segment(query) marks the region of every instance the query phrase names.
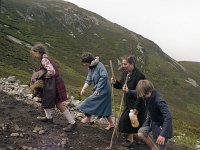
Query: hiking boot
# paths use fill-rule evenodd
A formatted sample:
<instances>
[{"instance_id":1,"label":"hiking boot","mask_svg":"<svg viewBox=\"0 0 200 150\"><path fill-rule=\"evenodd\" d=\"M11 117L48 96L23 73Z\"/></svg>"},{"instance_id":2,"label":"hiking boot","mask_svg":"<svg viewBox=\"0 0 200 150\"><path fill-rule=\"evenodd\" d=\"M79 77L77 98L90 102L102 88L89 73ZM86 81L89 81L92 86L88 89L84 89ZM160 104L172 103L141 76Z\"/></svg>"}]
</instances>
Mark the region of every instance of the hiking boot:
<instances>
[{"instance_id":1,"label":"hiking boot","mask_svg":"<svg viewBox=\"0 0 200 150\"><path fill-rule=\"evenodd\" d=\"M45 117L38 116L37 119L38 120L42 122L49 123L53 123L53 118L49 119Z\"/></svg>"},{"instance_id":2,"label":"hiking boot","mask_svg":"<svg viewBox=\"0 0 200 150\"><path fill-rule=\"evenodd\" d=\"M67 127L63 128L63 130L67 132L71 132L74 131L77 126L77 123L76 122L73 124L68 123Z\"/></svg>"},{"instance_id":3,"label":"hiking boot","mask_svg":"<svg viewBox=\"0 0 200 150\"><path fill-rule=\"evenodd\" d=\"M120 144L123 145L121 146L128 147L129 148L134 146L134 142L128 141L130 140L126 140Z\"/></svg>"}]
</instances>

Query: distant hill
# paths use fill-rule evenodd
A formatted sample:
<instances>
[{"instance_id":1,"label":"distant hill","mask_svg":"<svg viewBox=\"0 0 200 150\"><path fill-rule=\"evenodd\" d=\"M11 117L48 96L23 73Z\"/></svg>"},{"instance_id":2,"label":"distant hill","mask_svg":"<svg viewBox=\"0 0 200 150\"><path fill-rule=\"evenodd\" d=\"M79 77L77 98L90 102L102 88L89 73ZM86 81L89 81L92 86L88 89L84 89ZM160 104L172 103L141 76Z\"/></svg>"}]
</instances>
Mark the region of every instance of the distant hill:
<instances>
[{"instance_id":1,"label":"distant hill","mask_svg":"<svg viewBox=\"0 0 200 150\"><path fill-rule=\"evenodd\" d=\"M111 22L100 16L94 13L78 7L71 3L60 0L2 0L0 18L0 76L3 77L10 75L15 75L25 83L28 83L32 72L36 65L35 61L30 56L30 47L37 42L43 42L48 48L50 56L55 60L68 87L71 95L75 95L77 97L81 87L84 82L87 71L82 66L80 62L80 56L83 51L89 51L99 56L101 61L106 65L110 74L109 62L110 58L113 62L116 76L119 77L118 66L118 61L122 55L129 54L134 54L137 58L137 65L144 73L148 79L152 80L156 87L164 96L173 114L174 118L175 140L186 145L195 145L196 141L200 140L200 111L200 97L199 63L177 62L162 51L158 45L142 36L121 26ZM115 96L120 102L120 96L117 92Z\"/></svg>"},{"instance_id":2,"label":"distant hill","mask_svg":"<svg viewBox=\"0 0 200 150\"><path fill-rule=\"evenodd\" d=\"M179 63L187 68L187 70L193 79L194 77L199 84L200 82L200 68L199 70L200 66L200 62L185 61L180 61Z\"/></svg>"}]
</instances>

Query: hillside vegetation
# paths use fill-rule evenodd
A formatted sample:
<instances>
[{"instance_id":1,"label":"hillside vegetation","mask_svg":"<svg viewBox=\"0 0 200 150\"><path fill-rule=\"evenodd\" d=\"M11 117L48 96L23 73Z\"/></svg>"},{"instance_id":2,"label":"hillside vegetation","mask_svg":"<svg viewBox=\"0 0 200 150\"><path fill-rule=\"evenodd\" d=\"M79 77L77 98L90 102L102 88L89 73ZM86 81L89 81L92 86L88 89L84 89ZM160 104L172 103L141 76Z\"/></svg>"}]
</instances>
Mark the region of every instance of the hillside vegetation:
<instances>
[{"instance_id":1,"label":"hillside vegetation","mask_svg":"<svg viewBox=\"0 0 200 150\"><path fill-rule=\"evenodd\" d=\"M115 75L119 78L118 65L118 61L122 55L129 54L134 54L137 59L137 65L144 73L148 79L152 80L156 87L162 94L165 98L173 114L174 120L174 140L182 144L189 146L195 146L200 138L200 98L200 89L199 63L193 62L191 63L175 61L162 51L158 45L142 36L107 20L99 15L81 8L73 4L59 0L2 0L0 18L0 77L6 77L9 75L15 75L24 83L29 83L30 78L32 71L36 68L37 64L30 56L30 47L37 42L43 42L48 48L49 54L56 62L68 88L71 95L78 97L80 89L84 82L87 71L82 66L80 62L80 56L83 51L88 51L100 56L100 60L105 64L110 74L109 62L110 58L113 62ZM121 99L119 92L115 92L115 97L119 102Z\"/></svg>"}]
</instances>

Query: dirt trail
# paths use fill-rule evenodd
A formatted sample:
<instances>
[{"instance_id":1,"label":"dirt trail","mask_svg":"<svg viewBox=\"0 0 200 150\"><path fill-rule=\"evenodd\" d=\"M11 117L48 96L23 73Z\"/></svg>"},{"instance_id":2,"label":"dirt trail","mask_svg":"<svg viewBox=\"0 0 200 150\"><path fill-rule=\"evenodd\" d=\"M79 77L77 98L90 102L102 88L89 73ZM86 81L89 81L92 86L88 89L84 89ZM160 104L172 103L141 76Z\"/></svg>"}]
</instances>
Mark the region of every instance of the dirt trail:
<instances>
[{"instance_id":1,"label":"dirt trail","mask_svg":"<svg viewBox=\"0 0 200 150\"><path fill-rule=\"evenodd\" d=\"M5 94L6 93L0 93L0 150L16 150L20 149L39 150L65 150L63 149L72 150L105 150L110 144L110 139L113 131L104 131L105 126L100 126L96 124L92 125L83 125L78 120L78 127L75 131L70 133L65 132L64 133L62 129L67 123L63 116L55 111L54 118L54 124L47 124L39 122L35 119L38 115L42 115L43 113L41 108L36 108L32 105L29 105L25 103L18 101L14 98ZM115 150L126 150L127 148L120 146L120 138L115 138L112 149ZM190 150L172 143L170 143L168 150ZM141 145L136 145L134 149L141 150L148 150L147 146ZM38 133L41 132L41 134Z\"/></svg>"}]
</instances>

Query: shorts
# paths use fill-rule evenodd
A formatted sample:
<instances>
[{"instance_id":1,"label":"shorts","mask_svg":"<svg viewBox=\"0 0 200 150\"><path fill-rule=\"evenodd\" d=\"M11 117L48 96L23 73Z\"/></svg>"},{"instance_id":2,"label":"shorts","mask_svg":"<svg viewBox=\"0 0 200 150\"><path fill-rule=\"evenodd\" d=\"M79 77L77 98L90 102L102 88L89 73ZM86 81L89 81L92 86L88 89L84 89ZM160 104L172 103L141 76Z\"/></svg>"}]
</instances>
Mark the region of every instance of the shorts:
<instances>
[{"instance_id":1,"label":"shorts","mask_svg":"<svg viewBox=\"0 0 200 150\"><path fill-rule=\"evenodd\" d=\"M151 139L152 138L153 142L155 143L158 148L158 150L166 150L167 144L168 144L168 140L166 137L165 140L164 145L160 145L156 144L156 141L159 135L162 130L161 127L157 126L154 126L152 130L152 128L149 127L151 126L145 126L141 127L138 131L138 133L143 133L146 138L148 135ZM150 136L151 131L153 136L154 137L150 137L149 134Z\"/></svg>"}]
</instances>

